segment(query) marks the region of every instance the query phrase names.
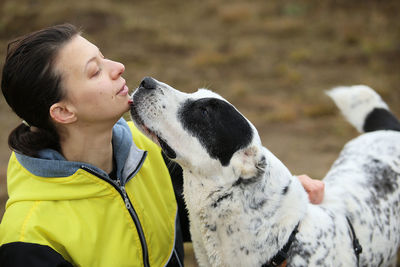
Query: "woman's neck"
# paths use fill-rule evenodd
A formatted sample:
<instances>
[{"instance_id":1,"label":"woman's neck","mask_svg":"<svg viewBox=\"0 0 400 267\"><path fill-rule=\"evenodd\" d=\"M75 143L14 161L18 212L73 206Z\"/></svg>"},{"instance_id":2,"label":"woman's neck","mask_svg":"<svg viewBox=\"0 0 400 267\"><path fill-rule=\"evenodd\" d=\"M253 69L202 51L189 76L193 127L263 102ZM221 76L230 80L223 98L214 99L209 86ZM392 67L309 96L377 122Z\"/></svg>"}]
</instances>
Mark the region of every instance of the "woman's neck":
<instances>
[{"instance_id":1,"label":"woman's neck","mask_svg":"<svg viewBox=\"0 0 400 267\"><path fill-rule=\"evenodd\" d=\"M93 165L103 170L107 173L112 172L113 162L112 133L112 129L106 128L101 129L92 127L69 127L60 134L61 137L60 144L63 156L69 161L85 162Z\"/></svg>"}]
</instances>

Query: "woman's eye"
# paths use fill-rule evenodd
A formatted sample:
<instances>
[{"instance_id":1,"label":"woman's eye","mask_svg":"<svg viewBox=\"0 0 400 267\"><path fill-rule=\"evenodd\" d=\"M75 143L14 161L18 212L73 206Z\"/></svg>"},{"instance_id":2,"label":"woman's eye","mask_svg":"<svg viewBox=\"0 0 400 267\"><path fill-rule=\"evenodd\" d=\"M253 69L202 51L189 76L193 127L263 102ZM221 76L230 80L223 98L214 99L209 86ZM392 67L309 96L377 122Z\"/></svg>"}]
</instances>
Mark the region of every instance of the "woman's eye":
<instances>
[{"instance_id":1,"label":"woman's eye","mask_svg":"<svg viewBox=\"0 0 400 267\"><path fill-rule=\"evenodd\" d=\"M101 71L101 69L99 69L91 76L94 77L95 77L99 75Z\"/></svg>"}]
</instances>

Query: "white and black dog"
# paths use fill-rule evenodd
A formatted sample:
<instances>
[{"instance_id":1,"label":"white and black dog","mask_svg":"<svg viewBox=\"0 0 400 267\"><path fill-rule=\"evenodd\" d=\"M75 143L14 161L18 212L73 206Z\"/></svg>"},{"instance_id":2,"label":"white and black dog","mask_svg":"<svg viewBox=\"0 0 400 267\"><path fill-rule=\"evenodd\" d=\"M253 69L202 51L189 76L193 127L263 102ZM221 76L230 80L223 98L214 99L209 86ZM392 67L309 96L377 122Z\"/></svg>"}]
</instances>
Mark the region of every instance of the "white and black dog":
<instances>
[{"instance_id":1,"label":"white and black dog","mask_svg":"<svg viewBox=\"0 0 400 267\"><path fill-rule=\"evenodd\" d=\"M263 147L255 127L229 103L220 96L206 89L201 89L191 94L180 92L165 84L146 77L132 97L131 115L137 126L154 141L160 145L164 152L182 166L184 173L184 196L189 213L191 234L196 257L200 266L277 266L286 259L287 266L395 266L400 240L400 132L400 124L379 96L371 88L364 86L355 86L348 88L336 88L328 93L350 122L361 132L367 132L347 144L325 178L325 195L323 203L319 205L310 204L306 193L299 181L290 172L269 150Z\"/></svg>"}]
</instances>

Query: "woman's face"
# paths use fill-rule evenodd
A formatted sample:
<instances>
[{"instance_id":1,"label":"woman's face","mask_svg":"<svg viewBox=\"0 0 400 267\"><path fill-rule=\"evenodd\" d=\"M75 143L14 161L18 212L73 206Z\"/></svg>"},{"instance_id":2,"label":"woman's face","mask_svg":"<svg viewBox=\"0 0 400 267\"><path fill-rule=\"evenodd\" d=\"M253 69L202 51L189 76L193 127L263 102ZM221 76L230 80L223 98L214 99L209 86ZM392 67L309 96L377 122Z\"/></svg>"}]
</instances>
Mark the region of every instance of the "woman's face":
<instances>
[{"instance_id":1,"label":"woman's face","mask_svg":"<svg viewBox=\"0 0 400 267\"><path fill-rule=\"evenodd\" d=\"M123 64L110 60L105 58L97 47L84 38L78 35L66 44L60 51L57 57L55 64L56 72L61 73L62 81L62 86L65 91L66 96L63 100L74 113L76 117L76 121L86 124L98 122L109 122L113 124L129 109L129 101L128 88L125 81L121 76L125 69Z\"/></svg>"}]
</instances>

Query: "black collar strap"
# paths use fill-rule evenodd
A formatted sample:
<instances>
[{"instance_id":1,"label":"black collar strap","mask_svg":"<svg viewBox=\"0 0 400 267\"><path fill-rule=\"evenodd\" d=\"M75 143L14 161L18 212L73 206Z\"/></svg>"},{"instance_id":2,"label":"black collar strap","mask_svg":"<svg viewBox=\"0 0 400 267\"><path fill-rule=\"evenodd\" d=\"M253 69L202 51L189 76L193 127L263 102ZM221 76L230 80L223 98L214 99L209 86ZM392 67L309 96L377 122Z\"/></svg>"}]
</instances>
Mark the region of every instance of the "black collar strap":
<instances>
[{"instance_id":1,"label":"black collar strap","mask_svg":"<svg viewBox=\"0 0 400 267\"><path fill-rule=\"evenodd\" d=\"M363 253L362 252L362 247L359 242L359 240L358 240L353 227L348 217L346 216L347 221L350 227L351 232L353 241L353 246L354 252L356 256L357 260L357 266L359 266L359 254Z\"/></svg>"},{"instance_id":2,"label":"black collar strap","mask_svg":"<svg viewBox=\"0 0 400 267\"><path fill-rule=\"evenodd\" d=\"M272 267L279 266L283 263L285 262L289 255L288 254L291 245L295 239L295 235L297 234L299 225L298 223L292 232L287 242L283 247L271 260L261 266L264 267Z\"/></svg>"},{"instance_id":3,"label":"black collar strap","mask_svg":"<svg viewBox=\"0 0 400 267\"><path fill-rule=\"evenodd\" d=\"M299 224L297 224L295 228L291 234L288 241L280 251L268 262L262 265L262 267L271 267L280 266L288 257L288 252L292 243L293 242L298 231L298 228ZM353 241L353 248L357 258L357 265L359 265L359 256L362 252L362 247L359 242L358 238L357 238L353 227L348 217L346 217L348 223L350 227L351 232Z\"/></svg>"}]
</instances>

